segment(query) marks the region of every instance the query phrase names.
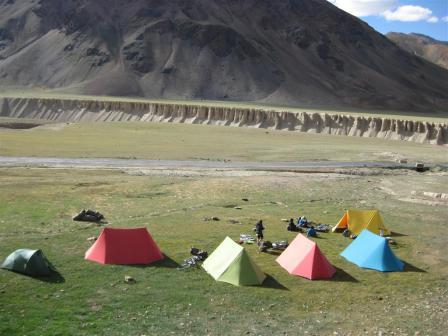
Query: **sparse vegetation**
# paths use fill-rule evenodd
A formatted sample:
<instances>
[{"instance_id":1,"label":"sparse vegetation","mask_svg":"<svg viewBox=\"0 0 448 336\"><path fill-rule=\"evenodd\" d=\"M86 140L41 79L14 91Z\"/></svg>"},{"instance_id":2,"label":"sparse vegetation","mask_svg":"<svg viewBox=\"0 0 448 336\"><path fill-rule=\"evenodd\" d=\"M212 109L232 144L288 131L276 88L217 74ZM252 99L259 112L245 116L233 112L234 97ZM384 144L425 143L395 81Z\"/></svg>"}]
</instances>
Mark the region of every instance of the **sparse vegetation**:
<instances>
[{"instance_id":1,"label":"sparse vegetation","mask_svg":"<svg viewBox=\"0 0 448 336\"><path fill-rule=\"evenodd\" d=\"M410 162L418 160L437 163L446 162L446 147L440 146L419 144L408 142L366 138L354 139L350 137L277 131L267 131L262 129L240 128L200 125L166 124L131 122L127 123L112 122L108 123L84 123L65 125L46 126L42 128L35 128L29 131L15 130L0 131L0 156L46 156L69 157L98 157L164 159L186 160L195 159L245 161L308 161L312 160L361 161L393 161L398 158L407 158Z\"/></svg>"},{"instance_id":2,"label":"sparse vegetation","mask_svg":"<svg viewBox=\"0 0 448 336\"><path fill-rule=\"evenodd\" d=\"M429 190L448 183L446 173L413 173L382 176L310 175L199 178L195 177L166 177L129 175L120 171L1 168L0 173L0 257L4 257L17 248L41 248L63 277L63 282L47 282L0 270L0 335L43 335L107 335L179 334L190 335L273 335L298 334L341 335L365 333L442 335L446 329L448 260L444 253L446 207L400 201L417 184ZM247 246L249 253L265 272L270 276L263 287L238 287L216 282L202 270L177 271L174 266L188 256L191 245L211 251L228 235L235 239L242 233L250 233L256 220L264 218L267 239L293 239L294 233L286 232L286 225L281 219L305 214L309 219L334 225L345 209L351 207L379 207L389 228L401 235L394 238L397 242L394 252L408 264L406 272L386 274L360 269L341 258L338 254L351 242L338 234L323 234L315 241L339 271L332 281L311 281L291 276L276 264L275 255L257 254L255 246ZM165 254L169 257L168 261L145 267L101 265L83 260L84 253L91 244L86 238L98 235L101 227L71 221L71 216L80 209L89 207L102 211L112 227L147 227ZM203 221L206 216L218 216L222 221ZM124 276L131 276L136 283L126 284ZM230 204L242 205L240 210L224 206ZM389 192L395 185L399 191L398 196ZM241 197L246 197L250 200L242 204Z\"/></svg>"}]
</instances>

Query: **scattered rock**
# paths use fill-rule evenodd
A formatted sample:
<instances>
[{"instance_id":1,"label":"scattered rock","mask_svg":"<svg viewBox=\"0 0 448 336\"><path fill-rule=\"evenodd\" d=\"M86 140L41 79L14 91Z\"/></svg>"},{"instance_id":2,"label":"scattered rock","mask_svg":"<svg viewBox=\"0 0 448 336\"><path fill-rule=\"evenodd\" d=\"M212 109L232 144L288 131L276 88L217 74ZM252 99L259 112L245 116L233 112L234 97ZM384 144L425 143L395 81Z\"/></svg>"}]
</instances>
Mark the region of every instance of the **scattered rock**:
<instances>
[{"instance_id":1,"label":"scattered rock","mask_svg":"<svg viewBox=\"0 0 448 336\"><path fill-rule=\"evenodd\" d=\"M131 284L136 283L136 281L133 277L126 275L124 279L125 283L127 283Z\"/></svg>"},{"instance_id":2,"label":"scattered rock","mask_svg":"<svg viewBox=\"0 0 448 336\"><path fill-rule=\"evenodd\" d=\"M234 209L240 210L243 209L239 206L235 206Z\"/></svg>"},{"instance_id":3,"label":"scattered rock","mask_svg":"<svg viewBox=\"0 0 448 336\"><path fill-rule=\"evenodd\" d=\"M442 195L447 196L446 194L438 193L428 192L424 192L423 195L428 197L435 198L442 198Z\"/></svg>"},{"instance_id":4,"label":"scattered rock","mask_svg":"<svg viewBox=\"0 0 448 336\"><path fill-rule=\"evenodd\" d=\"M215 216L209 217L207 217L209 216L205 217L204 216L203 221L220 221L220 218L219 218Z\"/></svg>"},{"instance_id":5,"label":"scattered rock","mask_svg":"<svg viewBox=\"0 0 448 336\"><path fill-rule=\"evenodd\" d=\"M97 240L97 237L96 236L92 236L92 237L87 238L87 241L93 242Z\"/></svg>"},{"instance_id":6,"label":"scattered rock","mask_svg":"<svg viewBox=\"0 0 448 336\"><path fill-rule=\"evenodd\" d=\"M229 219L228 222L231 224L240 224L242 223L238 221L233 219Z\"/></svg>"},{"instance_id":7,"label":"scattered rock","mask_svg":"<svg viewBox=\"0 0 448 336\"><path fill-rule=\"evenodd\" d=\"M242 201L248 202L250 200L247 198L242 198Z\"/></svg>"},{"instance_id":8,"label":"scattered rock","mask_svg":"<svg viewBox=\"0 0 448 336\"><path fill-rule=\"evenodd\" d=\"M289 222L289 219L283 218L280 220L284 222Z\"/></svg>"}]
</instances>

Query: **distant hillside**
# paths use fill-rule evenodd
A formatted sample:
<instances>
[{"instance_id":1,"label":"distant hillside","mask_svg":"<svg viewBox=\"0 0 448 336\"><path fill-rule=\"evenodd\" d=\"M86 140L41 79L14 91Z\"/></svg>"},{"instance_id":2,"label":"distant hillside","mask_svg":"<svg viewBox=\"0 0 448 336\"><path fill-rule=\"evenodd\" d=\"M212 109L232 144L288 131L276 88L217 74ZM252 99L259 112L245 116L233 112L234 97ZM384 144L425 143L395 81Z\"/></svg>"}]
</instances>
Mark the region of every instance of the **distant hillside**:
<instances>
[{"instance_id":1,"label":"distant hillside","mask_svg":"<svg viewBox=\"0 0 448 336\"><path fill-rule=\"evenodd\" d=\"M266 102L281 105L321 106L403 110L448 111L448 71L441 71L439 67L407 53L362 21L344 12L325 0L121 0L0 0L0 86L7 87L14 86L62 88L69 92L96 95L135 96L180 99L198 99Z\"/></svg>"},{"instance_id":2,"label":"distant hillside","mask_svg":"<svg viewBox=\"0 0 448 336\"><path fill-rule=\"evenodd\" d=\"M434 39L428 36L414 33L408 34L390 32L386 36L402 48L407 51L413 54L424 58L448 70L448 42L440 41Z\"/></svg>"}]
</instances>

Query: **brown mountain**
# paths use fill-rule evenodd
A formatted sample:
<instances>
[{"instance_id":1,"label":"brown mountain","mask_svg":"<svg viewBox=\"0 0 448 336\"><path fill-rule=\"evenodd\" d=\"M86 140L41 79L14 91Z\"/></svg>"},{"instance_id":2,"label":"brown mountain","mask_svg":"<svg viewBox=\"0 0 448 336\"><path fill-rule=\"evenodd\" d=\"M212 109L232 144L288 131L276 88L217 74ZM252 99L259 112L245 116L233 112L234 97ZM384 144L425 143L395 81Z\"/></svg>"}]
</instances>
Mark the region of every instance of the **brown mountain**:
<instances>
[{"instance_id":1,"label":"brown mountain","mask_svg":"<svg viewBox=\"0 0 448 336\"><path fill-rule=\"evenodd\" d=\"M428 36L420 34L413 33L409 34L390 32L386 36L402 48L407 51L413 54L424 58L429 61L434 63L448 70L448 42L440 41L434 39Z\"/></svg>"},{"instance_id":2,"label":"brown mountain","mask_svg":"<svg viewBox=\"0 0 448 336\"><path fill-rule=\"evenodd\" d=\"M278 104L422 110L448 110L448 72L418 57L410 55L360 20L338 9L325 0L63 0L0 0L0 86L34 86L65 89L70 92L99 95L118 95L194 99L260 101Z\"/></svg>"}]
</instances>

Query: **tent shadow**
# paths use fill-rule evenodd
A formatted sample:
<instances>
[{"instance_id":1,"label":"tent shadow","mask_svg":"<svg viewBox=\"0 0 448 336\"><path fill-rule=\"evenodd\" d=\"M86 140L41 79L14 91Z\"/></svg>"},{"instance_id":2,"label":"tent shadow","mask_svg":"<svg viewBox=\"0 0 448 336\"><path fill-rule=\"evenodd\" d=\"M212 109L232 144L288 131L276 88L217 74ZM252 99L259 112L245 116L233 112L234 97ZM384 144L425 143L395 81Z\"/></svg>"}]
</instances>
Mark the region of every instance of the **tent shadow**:
<instances>
[{"instance_id":1,"label":"tent shadow","mask_svg":"<svg viewBox=\"0 0 448 336\"><path fill-rule=\"evenodd\" d=\"M336 268L336 272L334 276L330 279L324 281L328 281L347 282L351 282L355 283L359 282L358 280L342 269L338 267L334 266Z\"/></svg>"},{"instance_id":2,"label":"tent shadow","mask_svg":"<svg viewBox=\"0 0 448 336\"><path fill-rule=\"evenodd\" d=\"M409 236L406 234L395 232L392 231L390 235L392 237L396 237Z\"/></svg>"},{"instance_id":3,"label":"tent shadow","mask_svg":"<svg viewBox=\"0 0 448 336\"><path fill-rule=\"evenodd\" d=\"M160 267L167 268L175 268L179 267L179 264L171 258L164 254L163 253L164 259L157 261L147 265L126 265L128 266L138 268Z\"/></svg>"},{"instance_id":4,"label":"tent shadow","mask_svg":"<svg viewBox=\"0 0 448 336\"><path fill-rule=\"evenodd\" d=\"M52 275L44 276L37 276L25 275L26 276L29 278L43 282L50 283L63 283L65 282L65 278L57 270L53 270L51 274ZM16 272L13 272L22 275L24 275L24 274Z\"/></svg>"},{"instance_id":5,"label":"tent shadow","mask_svg":"<svg viewBox=\"0 0 448 336\"><path fill-rule=\"evenodd\" d=\"M267 288L283 290L289 290L288 288L284 286L280 283L274 278L271 275L267 274L266 273L266 278L262 284L262 287Z\"/></svg>"},{"instance_id":6,"label":"tent shadow","mask_svg":"<svg viewBox=\"0 0 448 336\"><path fill-rule=\"evenodd\" d=\"M428 272L415 266L404 261L402 261L404 264L403 272L413 272L426 273Z\"/></svg>"},{"instance_id":7,"label":"tent shadow","mask_svg":"<svg viewBox=\"0 0 448 336\"><path fill-rule=\"evenodd\" d=\"M266 254L277 256L282 255L280 254L284 251L272 250L267 249L269 250L262 252L264 253L268 253Z\"/></svg>"}]
</instances>

